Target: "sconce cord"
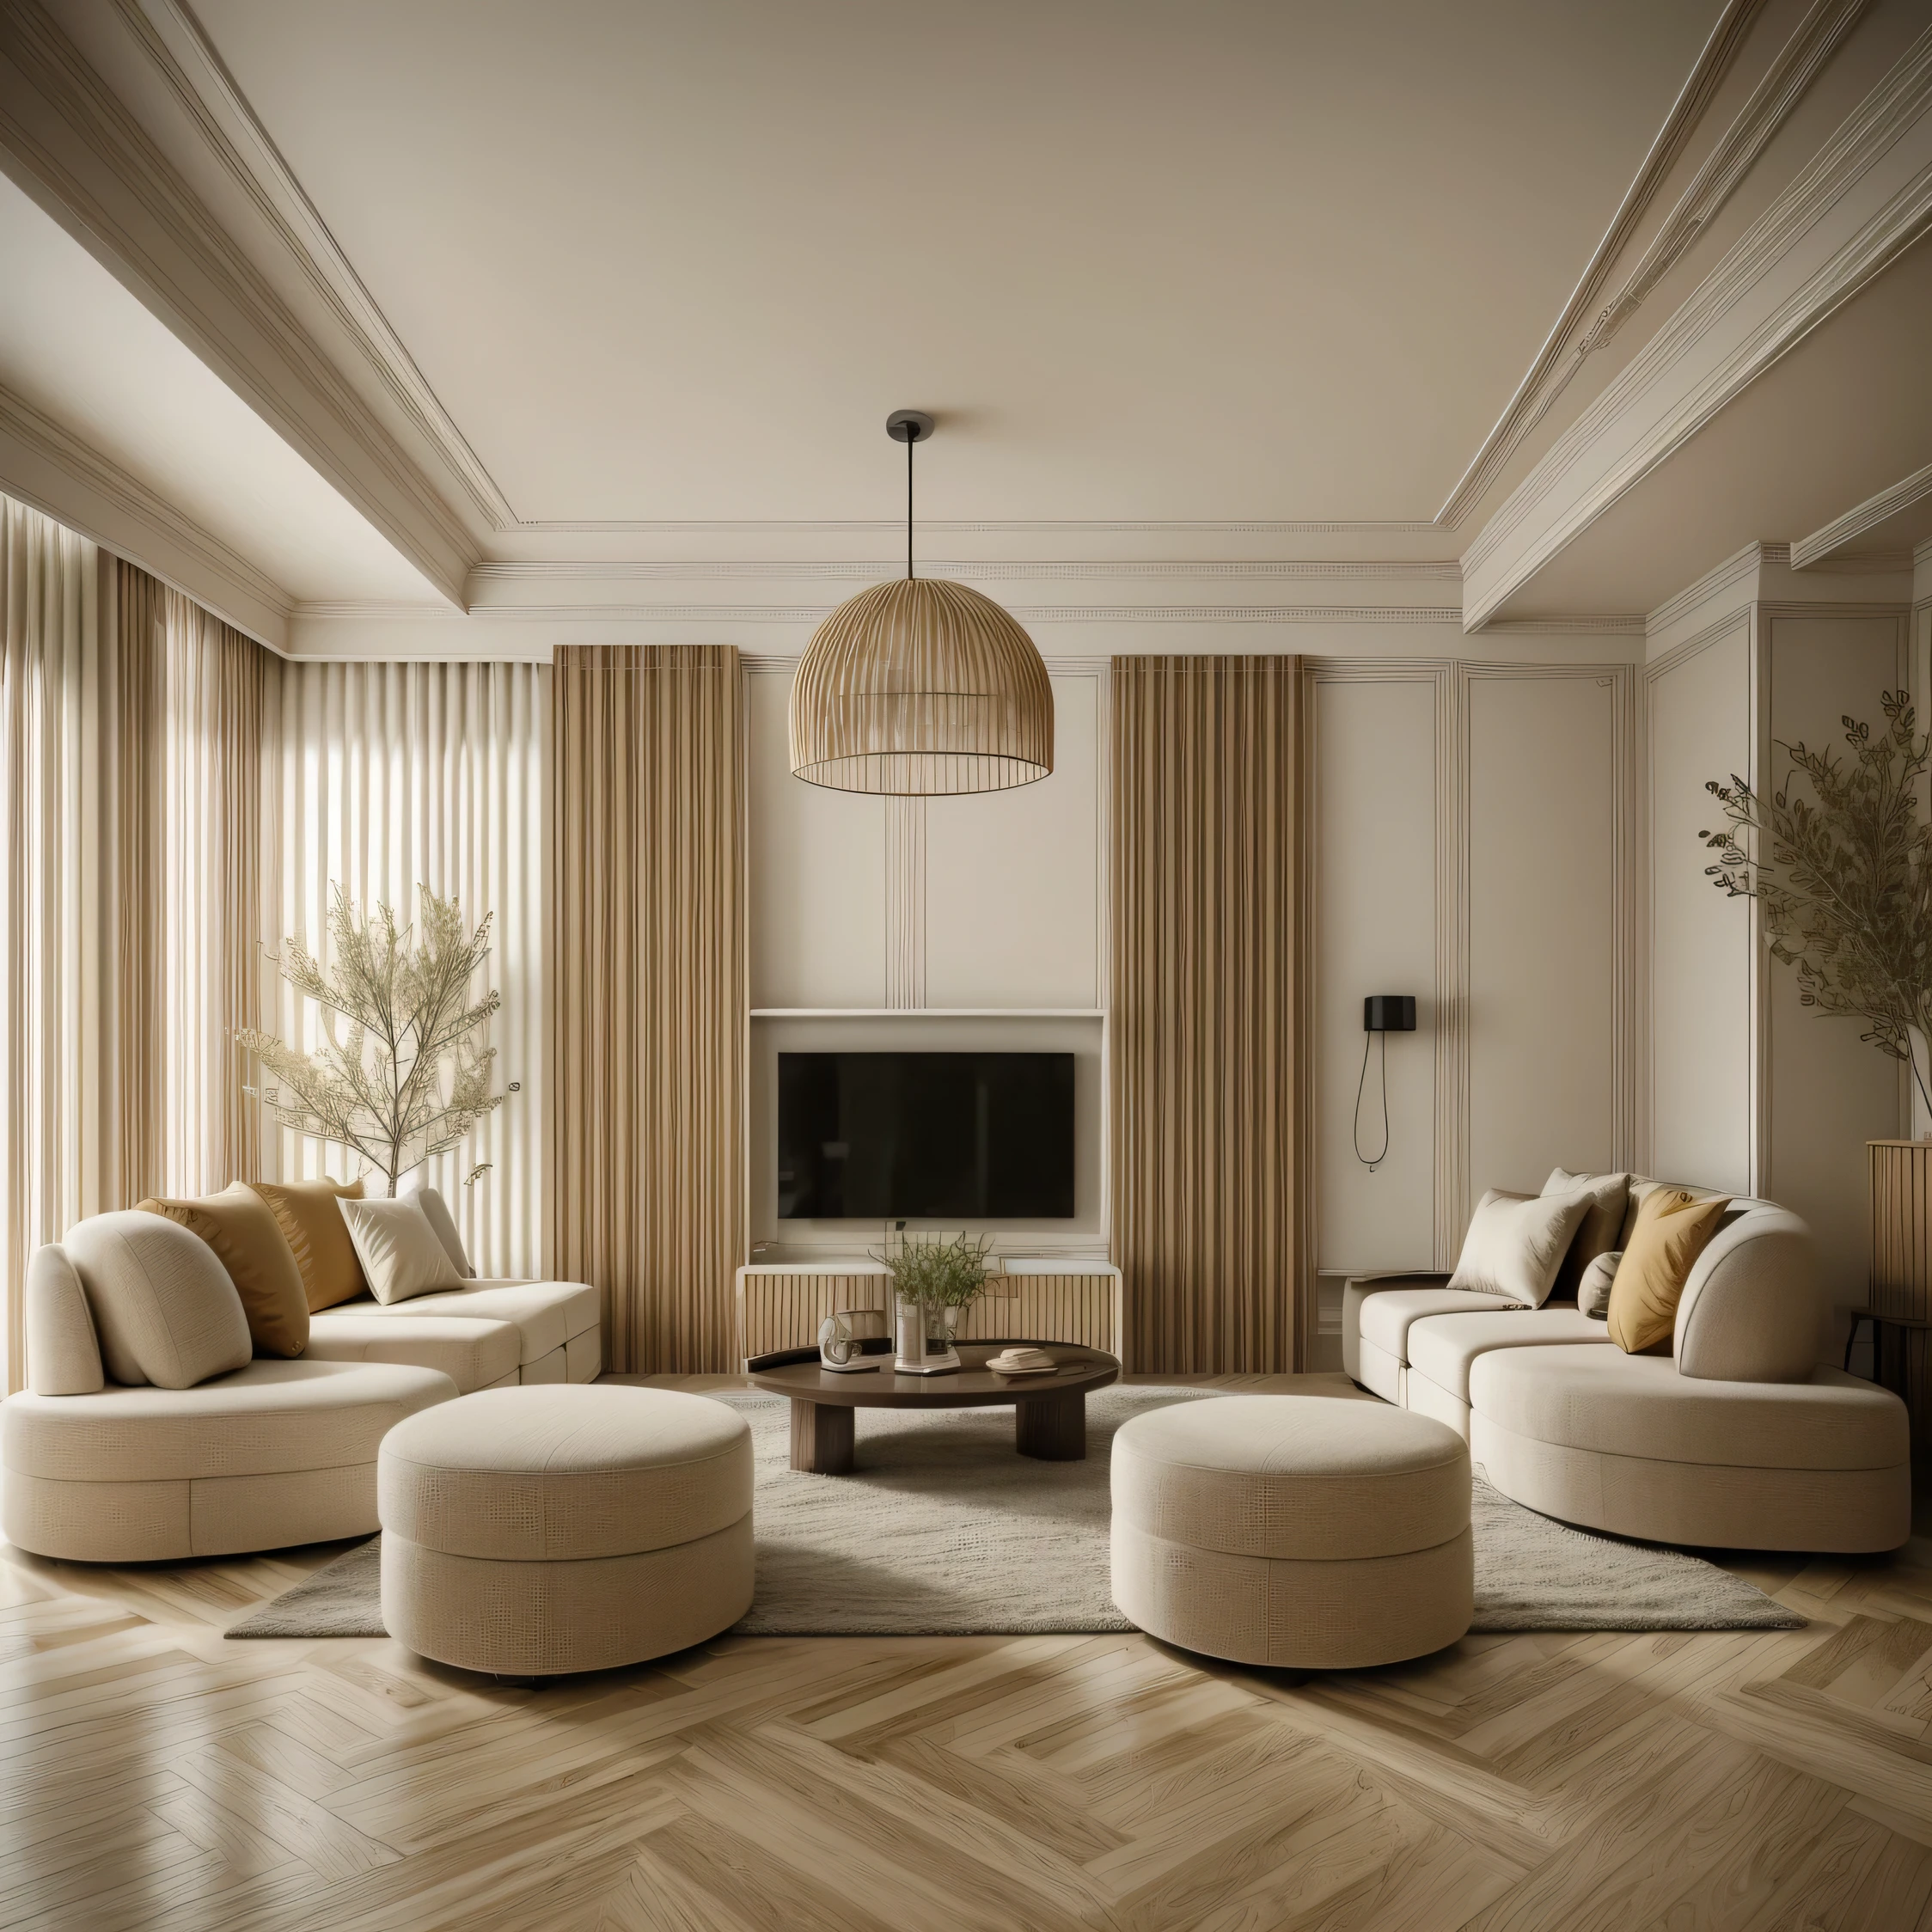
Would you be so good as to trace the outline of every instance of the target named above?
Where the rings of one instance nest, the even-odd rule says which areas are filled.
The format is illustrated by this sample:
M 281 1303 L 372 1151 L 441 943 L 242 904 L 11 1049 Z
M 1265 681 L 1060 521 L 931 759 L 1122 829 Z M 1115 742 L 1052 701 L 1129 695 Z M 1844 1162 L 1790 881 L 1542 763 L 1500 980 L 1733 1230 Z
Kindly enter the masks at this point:
M 1365 1036 L 1365 1049 L 1355 1105 L 1354 1124 L 1354 1141 L 1356 1158 L 1373 1173 L 1386 1156 L 1390 1143 L 1390 1129 L 1386 1076 L 1386 1031 L 1377 1031 Z M 1373 1157 L 1365 1154 L 1360 1147 L 1360 1115 L 1371 1045 L 1379 1041 L 1381 1048 L 1379 1071 L 1382 1104 L 1383 1144 L 1381 1150 Z

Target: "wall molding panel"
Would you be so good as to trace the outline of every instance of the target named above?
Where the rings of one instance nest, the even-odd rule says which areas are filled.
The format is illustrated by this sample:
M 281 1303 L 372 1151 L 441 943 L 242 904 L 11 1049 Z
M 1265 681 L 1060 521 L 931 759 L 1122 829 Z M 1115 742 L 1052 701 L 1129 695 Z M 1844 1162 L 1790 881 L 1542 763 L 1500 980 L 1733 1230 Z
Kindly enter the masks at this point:
M 886 1006 L 896 1009 L 919 1009 L 926 1006 L 926 801 L 922 798 L 894 796 L 884 800 L 886 952 L 885 969 Z
M 1536 691 L 1584 682 L 1606 691 L 1605 737 L 1598 746 L 1610 791 L 1603 801 L 1604 849 L 1574 855 L 1575 876 L 1605 880 L 1611 909 L 1605 920 L 1611 967 L 1605 1012 L 1610 1076 L 1594 1132 L 1613 1162 L 1631 1163 L 1643 1138 L 1644 938 L 1640 919 L 1642 809 L 1638 783 L 1639 667 L 1625 663 L 1530 665 L 1452 658 L 1405 663 L 1342 657 L 1305 660 L 1310 700 L 1311 799 L 1321 797 L 1320 693 L 1333 686 L 1428 690 L 1429 697 L 1429 868 L 1434 903 L 1427 945 L 1432 975 L 1423 1019 L 1433 1068 L 1427 1117 L 1395 1121 L 1394 1134 L 1429 1135 L 1429 1223 L 1416 1250 L 1393 1255 L 1373 1246 L 1380 1234 L 1346 1224 L 1317 1230 L 1320 1253 L 1310 1264 L 1330 1274 L 1365 1267 L 1453 1268 L 1477 1189 L 1508 1178 L 1473 1171 L 1472 1085 L 1494 1037 L 1477 1025 L 1472 1007 L 1473 899 L 1472 730 L 1483 690 L 1505 682 Z M 1321 979 L 1324 922 L 1336 917 L 1311 901 L 1310 1059 L 1321 1081 L 1325 1042 L 1320 1030 L 1344 1029 L 1358 1040 L 1361 987 L 1328 986 Z M 1360 831 L 1326 822 L 1313 803 L 1304 822 L 1305 864 L 1312 883 Z M 1349 1163 L 1346 1122 L 1337 1129 L 1333 1095 L 1317 1095 L 1320 1135 L 1311 1159 Z M 1335 1191 L 1317 1176 L 1310 1196 L 1332 1205 Z M 1348 1098 L 1354 1097 L 1356 1062 L 1348 1066 Z M 1565 918 L 1560 890 L 1550 917 Z M 1374 864 L 1373 852 L 1357 853 L 1354 864 Z
M 1452 1269 L 1469 1216 L 1470 1040 L 1469 1036 L 1469 786 L 1467 666 L 1454 662 L 1444 667 L 1436 691 L 1436 1068 L 1434 1265 Z

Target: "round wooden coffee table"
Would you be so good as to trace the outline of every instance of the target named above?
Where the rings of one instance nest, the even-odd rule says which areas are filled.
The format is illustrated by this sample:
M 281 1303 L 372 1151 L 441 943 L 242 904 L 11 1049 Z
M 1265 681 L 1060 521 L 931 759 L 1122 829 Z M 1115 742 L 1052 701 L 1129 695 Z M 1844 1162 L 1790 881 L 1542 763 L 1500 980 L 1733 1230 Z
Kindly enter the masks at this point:
M 1085 1397 L 1117 1380 L 1121 1365 L 1113 1356 L 1075 1344 L 1037 1343 L 1058 1365 L 1054 1373 L 1009 1378 L 993 1373 L 983 1364 L 1010 1343 L 959 1343 L 962 1367 L 957 1372 L 926 1376 L 894 1374 L 890 1356 L 882 1356 L 877 1370 L 841 1373 L 822 1367 L 816 1351 L 800 1351 L 795 1360 L 769 1362 L 749 1373 L 750 1385 L 791 1400 L 791 1467 L 797 1470 L 832 1475 L 849 1474 L 853 1466 L 855 1410 L 862 1407 L 941 1409 L 1013 1405 L 1016 1450 L 1022 1455 L 1052 1460 L 1083 1460 L 1086 1453 Z

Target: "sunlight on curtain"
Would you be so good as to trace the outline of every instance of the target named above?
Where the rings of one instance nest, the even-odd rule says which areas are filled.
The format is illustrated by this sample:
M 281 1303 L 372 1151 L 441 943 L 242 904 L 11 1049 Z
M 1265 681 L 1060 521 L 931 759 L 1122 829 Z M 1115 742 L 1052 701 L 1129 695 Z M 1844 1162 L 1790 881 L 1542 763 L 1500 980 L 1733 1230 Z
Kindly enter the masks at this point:
M 5 1386 L 21 1385 L 23 1348 L 21 1288 L 28 1255 L 96 1206 L 118 1179 L 118 1133 L 101 1103 L 111 1098 L 113 1066 L 104 1064 L 100 1026 L 102 951 L 112 938 L 112 895 L 103 891 L 101 858 L 113 832 L 101 809 L 116 767 L 102 751 L 112 706 L 103 705 L 97 548 L 12 500 L 0 497 L 0 851 L 6 854 L 0 892 L 0 1217 L 6 1287 Z
M 522 1086 L 460 1146 L 431 1164 L 429 1177 L 448 1200 L 480 1275 L 546 1275 L 550 1226 L 546 1210 L 549 1018 L 545 963 L 548 918 L 550 668 L 529 663 L 309 663 L 284 666 L 278 748 L 280 844 L 278 935 L 295 937 L 326 961 L 328 892 L 339 885 L 360 905 L 383 901 L 413 920 L 419 886 L 456 896 L 468 920 L 494 914 L 486 976 L 504 999 L 492 1030 L 499 1084 Z M 269 1126 L 264 1134 L 282 1175 L 352 1177 L 359 1169 L 354 1156 Z M 278 981 L 272 1023 L 284 1038 L 314 1046 L 319 1018 Z M 464 1177 L 486 1160 L 492 1168 L 467 1188 Z
M 261 1174 L 260 1109 L 242 1090 L 253 1073 L 232 1042 L 235 1029 L 257 1025 L 270 1007 L 264 941 L 272 939 L 272 922 L 265 922 L 264 854 L 273 853 L 272 759 L 264 744 L 273 727 L 284 669 L 281 660 L 180 594 L 168 590 L 161 597 L 164 657 L 159 816 L 163 844 L 159 914 L 162 1003 L 166 1019 L 162 1065 L 162 1170 L 166 1193 L 199 1195 Z

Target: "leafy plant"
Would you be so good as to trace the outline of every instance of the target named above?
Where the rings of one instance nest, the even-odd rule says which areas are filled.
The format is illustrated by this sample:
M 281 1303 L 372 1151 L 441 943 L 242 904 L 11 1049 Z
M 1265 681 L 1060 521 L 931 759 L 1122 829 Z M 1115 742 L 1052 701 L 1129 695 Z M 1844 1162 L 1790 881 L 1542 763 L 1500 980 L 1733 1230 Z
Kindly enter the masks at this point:
M 293 938 L 276 963 L 289 984 L 321 1008 L 321 1044 L 310 1055 L 257 1029 L 241 1030 L 236 1039 L 281 1085 L 245 1087 L 292 1130 L 350 1147 L 388 1177 L 392 1194 L 399 1175 L 455 1145 L 520 1085 L 490 1091 L 496 1049 L 483 1042 L 487 1024 L 502 1004 L 495 989 L 472 1002 L 470 986 L 487 956 L 491 918 L 469 931 L 455 902 L 419 889 L 420 944 L 385 903 L 364 916 L 338 887 L 332 890 L 328 924 L 333 962 L 327 969 Z M 488 1169 L 484 1162 L 466 1177 L 468 1186 Z
M 1718 859 L 1705 872 L 1727 895 L 1757 899 L 1772 956 L 1795 967 L 1803 1005 L 1826 1015 L 1862 1020 L 1861 1039 L 1911 1067 L 1921 1096 L 1932 1106 L 1912 1036 L 1932 1037 L 1932 832 L 1922 813 L 1921 795 L 1932 753 L 1932 741 L 1918 732 L 1909 694 L 1904 690 L 1883 694 L 1884 731 L 1843 717 L 1849 755 L 1780 743 L 1791 767 L 1779 787 L 1765 798 L 1737 776 L 1706 786 L 1724 808 L 1727 826 L 1698 835 Z
M 966 1307 L 981 1293 L 988 1274 L 984 1262 L 992 1238 L 984 1236 L 974 1243 L 963 1235 L 949 1238 L 904 1238 L 896 1248 L 872 1255 L 885 1266 L 898 1299 L 908 1302 L 919 1301 L 933 1307 Z

